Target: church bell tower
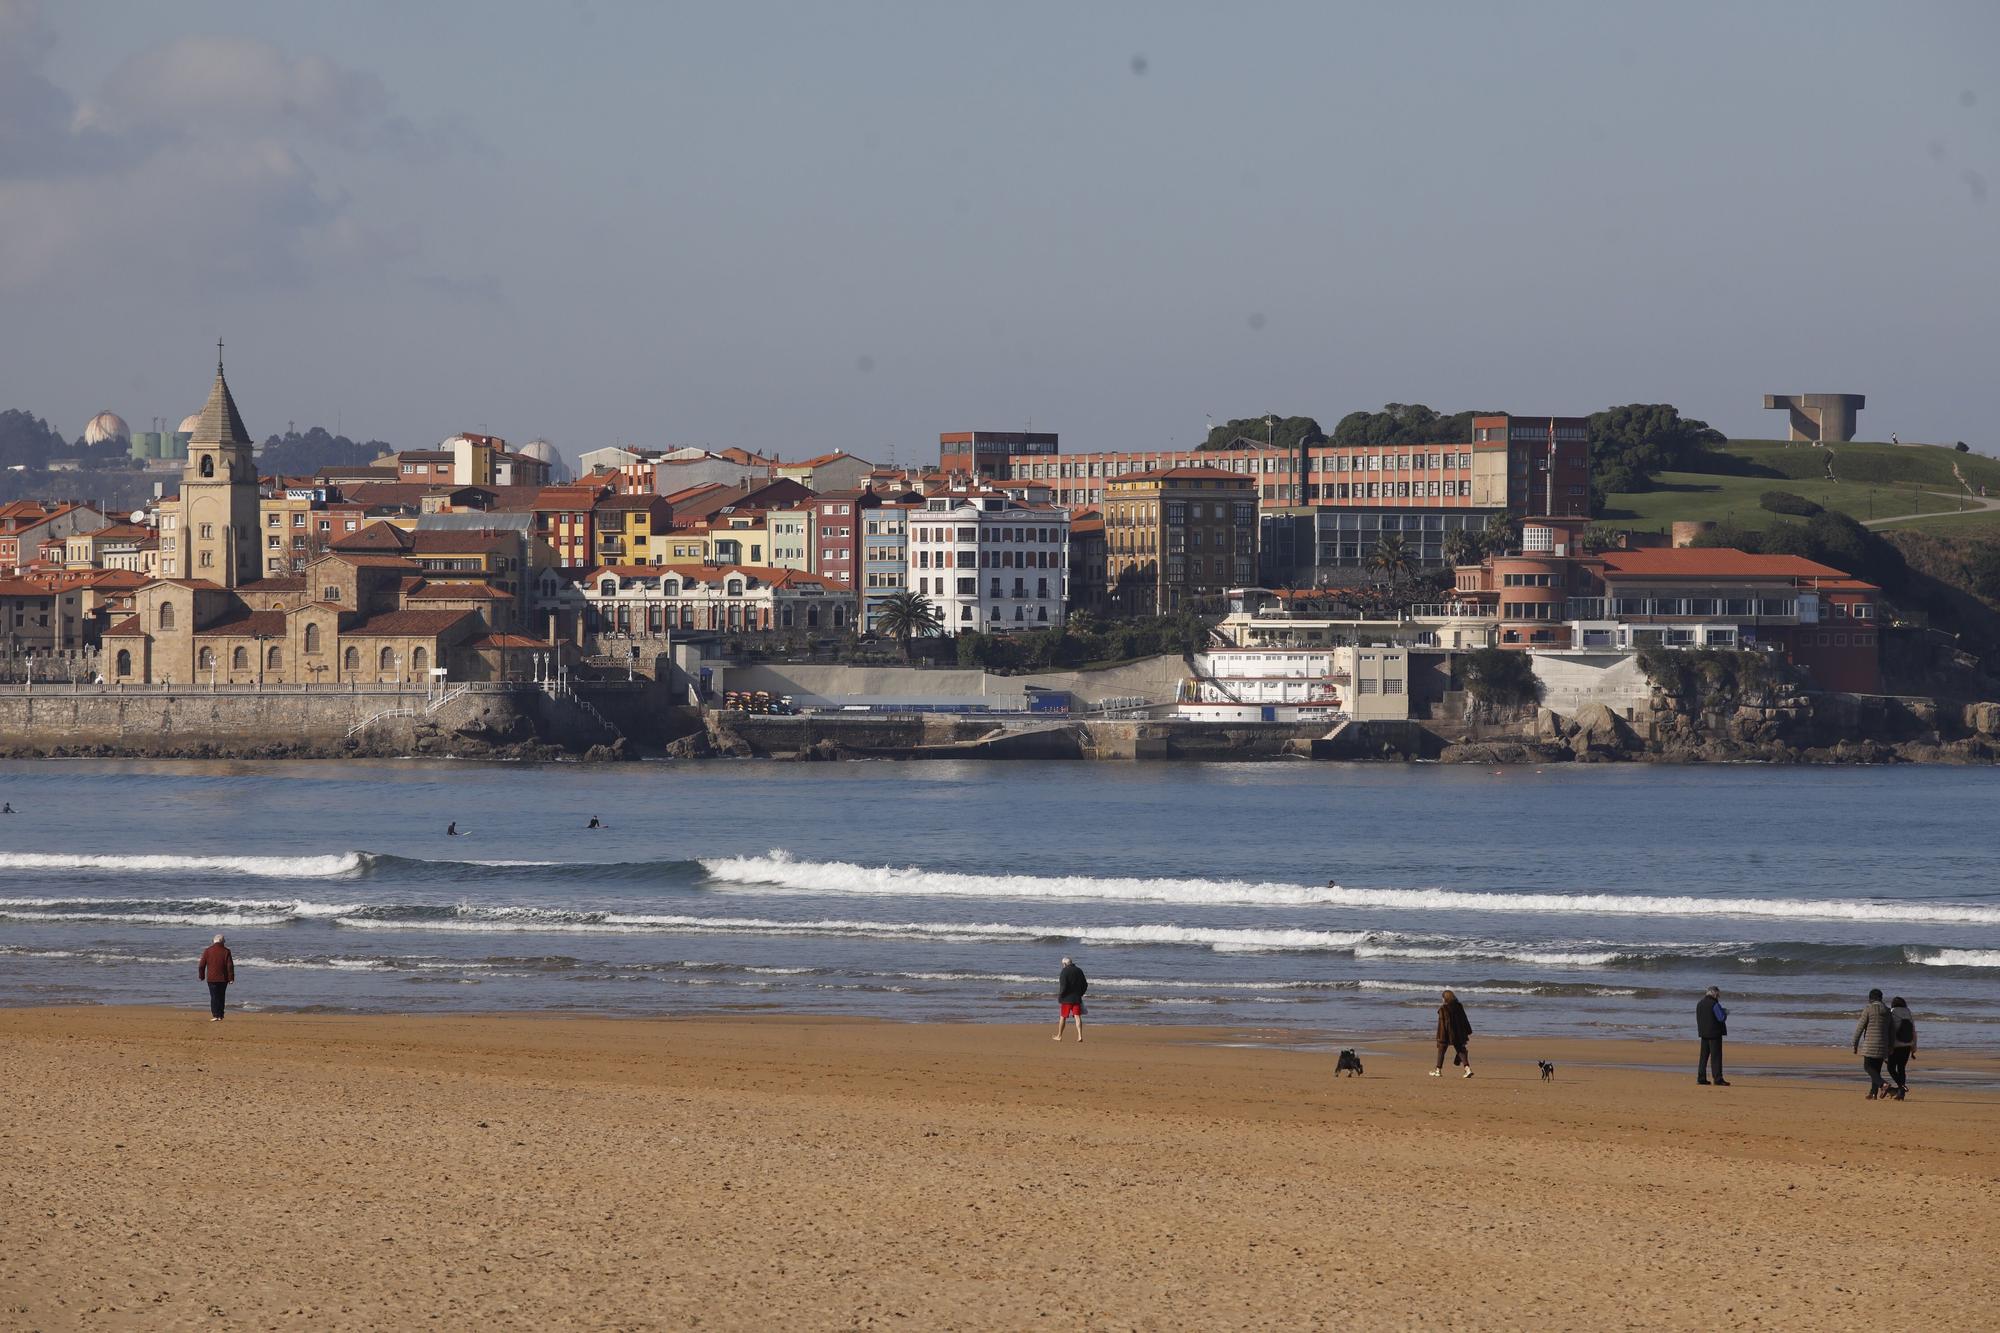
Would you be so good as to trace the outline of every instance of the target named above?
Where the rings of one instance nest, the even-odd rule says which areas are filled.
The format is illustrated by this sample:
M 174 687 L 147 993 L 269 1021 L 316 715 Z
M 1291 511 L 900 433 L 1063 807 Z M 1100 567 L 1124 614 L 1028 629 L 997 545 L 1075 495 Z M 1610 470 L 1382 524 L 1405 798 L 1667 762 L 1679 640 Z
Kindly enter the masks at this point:
M 190 438 L 181 486 L 182 546 L 186 553 L 185 577 L 213 582 L 231 588 L 260 578 L 259 485 L 252 444 L 227 385 L 222 366 L 222 343 L 218 341 L 218 363 L 214 384 Z

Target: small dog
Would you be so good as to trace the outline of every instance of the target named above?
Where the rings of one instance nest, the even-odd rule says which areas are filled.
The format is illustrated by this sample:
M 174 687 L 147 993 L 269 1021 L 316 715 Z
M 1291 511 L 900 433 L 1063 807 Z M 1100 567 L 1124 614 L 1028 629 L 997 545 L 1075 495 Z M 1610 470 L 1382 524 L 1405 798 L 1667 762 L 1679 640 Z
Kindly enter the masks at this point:
M 1352 1076 L 1361 1076 L 1364 1072 L 1362 1063 L 1354 1049 L 1342 1049 L 1338 1055 L 1335 1072 L 1337 1077 L 1344 1072 Z
M 1537 1061 L 1540 1072 L 1541 1081 L 1548 1082 L 1553 1080 L 1555 1073 L 1555 1065 L 1548 1061 Z

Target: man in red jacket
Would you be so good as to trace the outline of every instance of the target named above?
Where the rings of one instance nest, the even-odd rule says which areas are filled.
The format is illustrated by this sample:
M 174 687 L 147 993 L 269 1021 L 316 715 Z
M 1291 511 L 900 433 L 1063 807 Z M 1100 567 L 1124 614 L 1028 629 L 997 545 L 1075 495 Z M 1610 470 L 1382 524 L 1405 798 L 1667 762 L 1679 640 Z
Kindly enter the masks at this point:
M 226 947 L 224 935 L 218 933 L 211 944 L 201 955 L 198 965 L 198 977 L 208 984 L 212 1022 L 223 1021 L 226 988 L 235 978 L 232 952 Z

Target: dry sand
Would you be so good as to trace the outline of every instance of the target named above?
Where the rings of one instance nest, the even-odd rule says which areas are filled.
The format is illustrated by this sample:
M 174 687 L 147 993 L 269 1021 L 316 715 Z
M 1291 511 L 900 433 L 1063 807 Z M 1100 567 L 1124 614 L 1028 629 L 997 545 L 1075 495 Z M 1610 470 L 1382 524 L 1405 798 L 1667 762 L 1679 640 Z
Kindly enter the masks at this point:
M 214 1026 L 198 1011 L 89 1008 L 0 1012 L 0 1325 L 10 1328 L 716 1327 L 1193 1328 L 1328 1326 L 1577 1329 L 1995 1327 L 2000 1094 L 1921 1085 L 1927 1067 L 1993 1068 L 1923 1051 L 1911 1101 L 1871 1104 L 1846 1052 L 1734 1049 L 1734 1088 L 1695 1087 L 1691 1044 L 1477 1041 L 1478 1078 L 1431 1080 L 1418 1045 L 1366 1047 L 1367 1077 L 1333 1081 L 1330 1056 L 1277 1049 L 1268 1035 L 1093 1027 L 1088 1044 L 1053 1046 L 1045 1028 L 752 1020 L 240 1015 Z M 1826 1068 L 1841 1082 L 1751 1072 L 1757 1065 Z M 1538 1082 L 1533 1057 L 1558 1061 L 1555 1083 Z

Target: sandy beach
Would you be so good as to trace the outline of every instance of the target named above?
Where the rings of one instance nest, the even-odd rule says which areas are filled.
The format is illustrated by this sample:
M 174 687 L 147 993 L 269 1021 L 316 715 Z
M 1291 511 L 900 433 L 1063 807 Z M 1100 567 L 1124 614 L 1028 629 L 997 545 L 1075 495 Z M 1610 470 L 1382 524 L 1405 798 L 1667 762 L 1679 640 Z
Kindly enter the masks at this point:
M 1911 1101 L 1873 1104 L 1845 1051 L 1732 1048 L 1733 1088 L 1696 1087 L 1690 1043 L 1475 1041 L 1477 1078 L 1432 1080 L 1417 1043 L 1364 1046 L 1366 1077 L 1333 1081 L 1331 1055 L 1283 1049 L 1276 1034 L 1103 1027 L 1057 1049 L 1045 1028 L 762 1019 L 681 1021 L 525 1016 L 458 1018 L 245 1014 L 212 1026 L 198 1010 L 85 1008 L 0 1010 L 0 1326 L 28 1329 L 147 1327 L 1017 1328 L 1044 1321 L 1087 1329 L 1304 1326 L 1624 1328 L 1992 1327 L 1999 1231 L 2000 1094 L 1921 1082 L 1928 1067 L 1994 1075 L 1991 1061 L 1923 1052 Z M 1535 1058 L 1557 1061 L 1555 1082 L 1538 1081 Z

